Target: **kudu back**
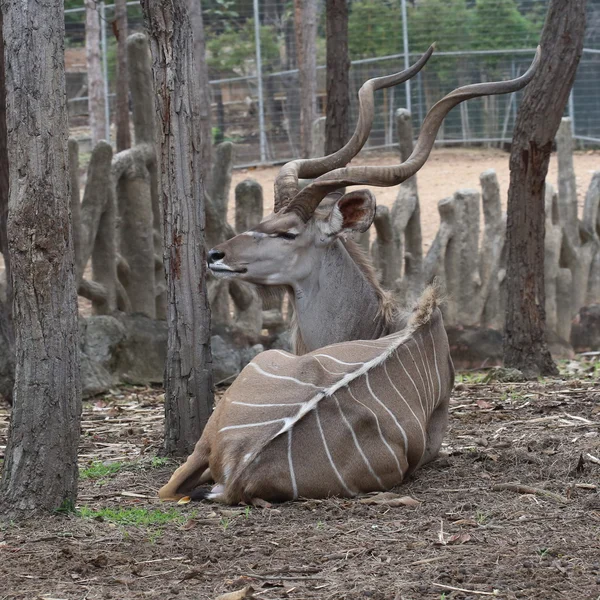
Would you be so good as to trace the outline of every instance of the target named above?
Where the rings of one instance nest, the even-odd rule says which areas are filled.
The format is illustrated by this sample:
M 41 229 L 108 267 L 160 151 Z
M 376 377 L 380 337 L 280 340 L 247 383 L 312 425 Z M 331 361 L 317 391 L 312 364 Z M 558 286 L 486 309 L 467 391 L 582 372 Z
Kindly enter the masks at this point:
M 402 482 L 408 473 L 437 456 L 447 424 L 448 404 L 454 380 L 454 373 L 446 335 L 434 288 L 428 288 L 412 313 L 404 330 L 379 339 L 339 343 L 299 356 L 278 350 L 265 351 L 248 364 L 218 404 L 193 453 L 159 492 L 162 500 L 174 500 L 187 495 L 229 503 L 250 502 L 256 498 L 274 501 L 292 500 L 300 497 L 321 498 L 333 495 L 350 497 L 365 492 L 388 489 Z M 209 473 L 216 483 L 210 490 L 197 490 Z

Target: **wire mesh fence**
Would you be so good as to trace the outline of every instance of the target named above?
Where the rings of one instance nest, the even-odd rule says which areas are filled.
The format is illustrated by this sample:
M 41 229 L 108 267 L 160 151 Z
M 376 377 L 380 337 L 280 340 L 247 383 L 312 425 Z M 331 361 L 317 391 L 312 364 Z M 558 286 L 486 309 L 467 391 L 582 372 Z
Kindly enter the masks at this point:
M 419 56 L 435 40 L 438 49 L 423 71 L 409 83 L 376 94 L 375 119 L 366 149 L 391 147 L 395 144 L 394 115 L 397 108 L 410 108 L 417 133 L 426 111 L 444 94 L 466 83 L 516 77 L 531 63 L 542 27 L 549 0 L 349 0 L 349 29 L 351 121 L 357 119 L 357 91 L 365 80 L 400 70 Z M 300 88 L 296 60 L 293 1 L 289 0 L 202 0 L 211 91 L 213 141 L 232 140 L 236 145 L 236 165 L 268 164 L 298 157 L 300 140 Z M 438 136 L 437 144 L 499 144 L 510 141 L 521 93 L 472 100 L 451 112 Z M 585 47 L 567 111 L 573 122 L 575 138 L 586 144 L 600 145 L 600 0 L 589 0 Z M 85 10 L 82 0 L 69 0 L 65 11 L 67 80 L 72 133 L 81 140 L 88 138 L 85 60 Z M 103 34 L 102 55 L 108 83 L 107 94 L 112 115 L 116 70 L 116 39 L 113 33 L 114 5 L 97 2 Z M 325 116 L 325 13 L 323 0 L 319 4 L 316 52 L 317 62 L 317 115 Z M 143 16 L 138 2 L 128 2 L 129 32 L 144 30 Z

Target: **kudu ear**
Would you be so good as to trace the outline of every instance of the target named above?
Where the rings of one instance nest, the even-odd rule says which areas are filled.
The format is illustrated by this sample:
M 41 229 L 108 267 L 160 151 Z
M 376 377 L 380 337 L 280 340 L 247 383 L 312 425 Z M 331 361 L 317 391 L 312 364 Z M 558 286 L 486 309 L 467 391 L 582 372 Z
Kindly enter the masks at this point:
M 376 201 L 374 195 L 370 190 L 363 189 L 353 191 L 344 195 L 335 204 L 328 219 L 328 224 L 331 235 L 337 235 L 352 232 L 357 232 L 361 233 L 367 230 L 371 225 L 375 217 L 376 205 Z

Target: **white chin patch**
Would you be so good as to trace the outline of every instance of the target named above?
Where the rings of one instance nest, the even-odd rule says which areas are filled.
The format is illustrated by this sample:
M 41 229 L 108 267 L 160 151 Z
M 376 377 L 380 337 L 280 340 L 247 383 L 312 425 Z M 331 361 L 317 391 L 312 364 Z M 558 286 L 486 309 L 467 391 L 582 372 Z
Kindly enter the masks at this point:
M 217 261 L 209 265 L 210 270 L 213 275 L 218 278 L 229 278 L 234 277 L 241 274 L 230 267 L 221 261 Z
M 211 273 L 217 278 L 218 278 L 222 279 L 233 278 L 237 276 L 241 274 L 239 273 L 234 271 L 224 270 L 216 270 L 210 269 Z

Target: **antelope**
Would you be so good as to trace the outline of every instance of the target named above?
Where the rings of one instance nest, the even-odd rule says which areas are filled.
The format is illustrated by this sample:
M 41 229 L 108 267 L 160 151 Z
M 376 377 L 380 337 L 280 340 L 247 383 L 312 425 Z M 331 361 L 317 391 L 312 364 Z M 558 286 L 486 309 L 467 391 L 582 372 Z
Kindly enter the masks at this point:
M 437 456 L 447 425 L 449 400 L 454 381 L 454 371 L 435 287 L 426 289 L 411 314 L 403 313 L 378 282 L 373 268 L 347 235 L 368 230 L 375 215 L 375 198 L 368 189 L 339 194 L 338 189 L 358 185 L 392 186 L 410 178 L 425 164 L 442 121 L 452 107 L 465 100 L 483 95 L 507 93 L 523 88 L 533 77 L 540 60 L 540 49 L 526 74 L 511 81 L 474 84 L 457 89 L 435 104 L 425 118 L 414 151 L 404 163 L 391 167 L 346 166 L 366 142 L 373 120 L 373 91 L 403 82 L 419 71 L 433 53 L 433 46 L 412 67 L 400 73 L 367 81 L 359 91 L 359 120 L 352 138 L 341 150 L 324 158 L 292 161 L 283 166 L 275 182 L 275 211 L 256 226 L 209 251 L 209 267 L 216 276 L 237 277 L 257 284 L 288 287 L 297 322 L 294 354 L 272 349 L 257 356 L 244 369 L 219 402 L 193 452 L 159 492 L 161 500 L 177 500 L 186 495 L 234 504 L 259 499 L 282 501 L 300 497 L 353 496 L 365 492 L 388 489 L 402 482 L 407 475 Z M 299 178 L 313 178 L 312 182 L 300 191 Z M 209 492 L 198 486 L 211 481 L 215 482 Z

